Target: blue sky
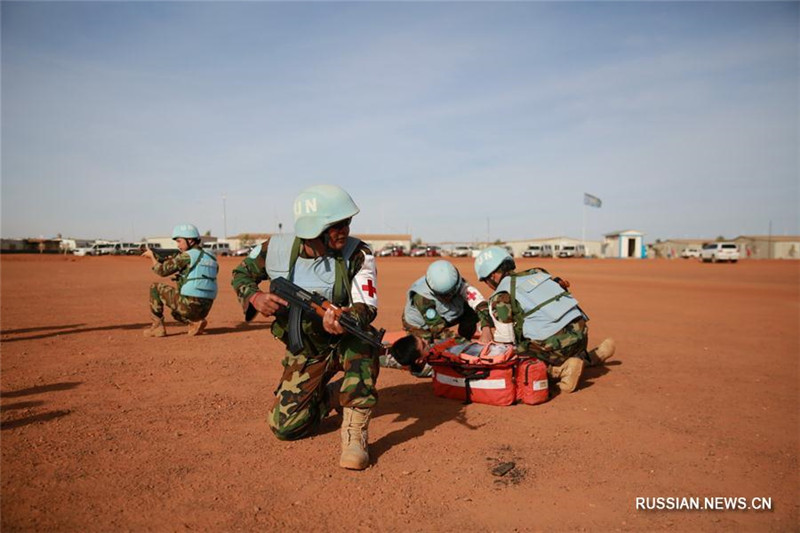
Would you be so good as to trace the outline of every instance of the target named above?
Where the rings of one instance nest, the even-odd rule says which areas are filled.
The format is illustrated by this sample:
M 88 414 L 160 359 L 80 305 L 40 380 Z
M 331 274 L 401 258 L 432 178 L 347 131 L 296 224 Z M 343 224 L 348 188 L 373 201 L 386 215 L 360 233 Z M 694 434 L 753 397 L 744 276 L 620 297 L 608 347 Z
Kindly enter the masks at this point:
M 587 239 L 624 228 L 644 231 L 647 239 L 764 234 L 800 234 L 798 174 L 798 2 L 610 3 L 486 2 L 282 2 L 1 2 L 2 13 L 2 237 L 63 236 L 130 239 L 167 234 L 175 223 L 190 222 L 218 236 L 292 228 L 291 201 L 304 186 L 334 182 L 348 189 L 362 210 L 352 224 L 355 233 L 407 233 L 430 242 L 581 236 L 585 209 Z M 601 209 L 583 208 L 584 191 L 603 199 Z

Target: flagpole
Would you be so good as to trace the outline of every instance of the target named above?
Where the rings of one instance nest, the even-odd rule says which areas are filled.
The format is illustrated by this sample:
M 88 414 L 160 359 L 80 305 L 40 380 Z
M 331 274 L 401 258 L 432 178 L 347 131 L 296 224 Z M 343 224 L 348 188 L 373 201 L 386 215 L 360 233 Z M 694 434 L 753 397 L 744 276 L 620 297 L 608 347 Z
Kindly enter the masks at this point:
M 584 253 L 586 248 L 585 245 L 586 222 L 586 204 L 584 201 L 583 211 L 583 215 L 582 234 L 582 244 L 584 248 Z

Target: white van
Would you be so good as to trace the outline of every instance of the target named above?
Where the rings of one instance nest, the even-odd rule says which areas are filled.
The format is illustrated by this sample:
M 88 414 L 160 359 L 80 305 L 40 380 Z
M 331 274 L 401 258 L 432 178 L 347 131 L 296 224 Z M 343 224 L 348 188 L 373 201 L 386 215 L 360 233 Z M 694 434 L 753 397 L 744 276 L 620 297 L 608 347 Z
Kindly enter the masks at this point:
M 73 254 L 77 256 L 92 256 L 109 255 L 113 253 L 115 243 L 96 243 L 89 247 L 74 248 Z
M 208 243 L 203 243 L 203 249 L 207 252 L 213 253 L 218 256 L 227 256 L 231 255 L 231 251 L 229 243 L 213 242 Z
M 137 253 L 139 249 L 136 243 L 128 242 L 120 242 L 112 244 L 112 248 L 111 255 L 133 255 Z
M 562 258 L 575 257 L 585 257 L 585 250 L 584 245 L 580 244 L 578 245 L 562 245 L 558 253 L 558 257 Z
M 522 257 L 541 257 L 541 245 L 529 245 L 522 253 Z
M 700 256 L 703 262 L 710 262 L 729 261 L 733 263 L 737 262 L 739 258 L 739 251 L 735 243 L 729 242 L 715 242 L 713 243 L 707 243 L 703 245 Z

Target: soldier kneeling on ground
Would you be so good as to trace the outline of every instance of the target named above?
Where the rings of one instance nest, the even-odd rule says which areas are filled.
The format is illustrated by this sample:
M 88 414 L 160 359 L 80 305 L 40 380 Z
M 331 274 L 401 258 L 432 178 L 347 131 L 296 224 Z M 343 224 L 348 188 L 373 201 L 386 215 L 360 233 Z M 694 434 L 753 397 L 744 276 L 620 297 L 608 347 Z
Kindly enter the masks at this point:
M 482 251 L 474 263 L 476 276 L 494 291 L 490 297 L 487 311 L 495 327 L 494 338 L 495 342 L 514 343 L 518 354 L 534 356 L 548 365 L 548 376 L 558 380 L 558 387 L 562 392 L 571 393 L 576 389 L 585 365 L 601 365 L 615 353 L 615 344 L 612 338 L 605 339 L 595 350 L 587 351 L 588 339 L 588 317 L 578 305 L 577 301 L 568 290 L 569 283 L 557 277 L 552 277 L 545 269 L 535 268 L 517 273 L 515 262 L 507 250 L 494 246 Z
M 447 260 L 437 260 L 428 267 L 425 275 L 414 282 L 407 292 L 406 301 L 402 319 L 403 329 L 409 334 L 422 340 L 429 345 L 455 336 L 470 340 L 480 326 L 480 342 L 488 342 L 492 341 L 491 321 L 485 312 L 488 307 L 486 300 L 479 291 L 462 278 L 455 266 Z M 380 361 L 382 366 L 393 368 L 403 367 L 391 354 L 381 355 Z M 424 364 L 419 368 L 412 367 L 412 374 L 418 377 L 428 377 L 433 373 L 430 365 Z M 480 311 L 484 311 L 481 321 Z M 456 331 L 451 330 L 455 325 Z
M 181 224 L 174 228 L 172 235 L 177 244 L 179 253 L 160 261 L 152 249 L 147 249 L 141 256 L 151 259 L 153 271 L 161 277 L 173 276 L 177 284 L 177 288 L 165 283 L 152 283 L 150 290 L 150 305 L 152 324 L 142 333 L 147 337 L 164 337 L 166 333 L 163 313 L 165 305 L 170 308 L 173 318 L 179 322 L 188 325 L 188 335 L 193 336 L 202 333 L 208 323 L 205 319 L 210 311 L 217 293 L 217 279 L 218 266 L 215 256 L 203 250 L 199 233 L 196 227 L 190 224 Z

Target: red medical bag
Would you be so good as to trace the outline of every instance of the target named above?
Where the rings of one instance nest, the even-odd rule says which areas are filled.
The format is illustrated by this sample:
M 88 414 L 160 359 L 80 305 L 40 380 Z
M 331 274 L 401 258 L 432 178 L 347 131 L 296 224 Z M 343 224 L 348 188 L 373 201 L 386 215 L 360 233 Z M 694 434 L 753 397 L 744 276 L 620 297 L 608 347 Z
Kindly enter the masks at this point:
M 514 352 L 514 346 L 494 343 L 484 344 L 473 342 L 457 344 L 447 341 L 438 348 L 434 347 L 433 354 L 428 360 L 434 371 L 433 380 L 434 395 L 463 401 L 466 405 L 473 402 L 501 406 L 513 405 L 517 400 L 527 404 L 536 404 L 547 400 L 547 378 L 544 364 L 536 360 L 518 358 Z M 524 367 L 524 375 L 519 374 Z
M 549 397 L 548 380 L 545 363 L 535 358 L 528 358 L 524 359 L 520 359 L 516 368 L 516 401 L 530 405 L 535 405 L 547 401 Z

